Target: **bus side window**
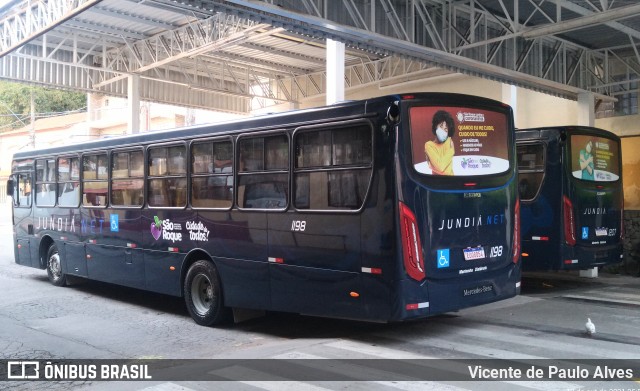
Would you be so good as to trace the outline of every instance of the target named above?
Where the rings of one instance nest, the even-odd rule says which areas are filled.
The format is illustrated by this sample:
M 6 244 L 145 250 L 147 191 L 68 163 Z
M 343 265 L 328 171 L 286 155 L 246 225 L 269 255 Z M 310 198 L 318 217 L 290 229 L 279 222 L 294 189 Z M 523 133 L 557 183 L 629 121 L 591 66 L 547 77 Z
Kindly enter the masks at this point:
M 31 192 L 32 188 L 31 179 L 31 174 L 27 173 L 22 173 L 11 176 L 14 181 L 14 185 L 12 197 L 13 199 L 13 205 L 17 207 L 31 207 Z
M 221 141 L 211 142 L 194 143 L 191 150 L 192 161 L 191 180 L 191 206 L 198 208 L 221 208 L 226 209 L 232 207 L 233 193 L 233 150 L 231 141 Z
M 144 170 L 142 149 L 133 151 L 117 152 L 112 153 L 111 174 L 111 187 L 110 202 L 112 206 L 139 207 L 143 205 L 143 195 L 144 181 L 143 176 Z
M 529 201 L 534 199 L 537 195 L 542 184 L 544 177 L 545 162 L 544 145 L 541 143 L 523 144 L 517 146 L 518 164 L 519 176 L 518 189 L 520 197 L 523 201 Z
M 297 209 L 332 210 L 357 210 L 363 206 L 372 172 L 372 133 L 369 124 L 358 123 L 350 125 L 328 129 L 315 130 L 309 131 L 303 130 L 296 134 L 294 139 L 296 155 L 295 159 L 294 178 L 295 199 L 293 204 Z
M 58 187 L 57 196 L 57 201 L 59 206 L 77 207 L 80 199 L 79 172 L 79 161 L 77 157 L 72 157 L 68 158 L 58 158 L 57 187 Z
M 148 165 L 148 200 L 149 206 L 156 207 L 182 207 L 186 206 L 187 183 L 186 172 L 186 149 L 184 145 L 175 145 L 177 146 L 159 147 L 155 147 L 149 148 Z
M 84 155 L 82 159 L 82 205 L 90 207 L 93 206 L 99 206 L 103 207 L 107 205 L 108 182 L 108 161 L 106 153 L 101 154 L 89 155 Z
M 288 199 L 288 182 L 289 154 L 288 139 L 285 134 L 272 136 L 245 138 L 241 138 L 239 144 L 238 207 L 243 208 L 272 209 L 283 209 L 287 207 Z
M 55 159 L 51 158 L 52 159 L 42 159 L 36 160 L 36 206 L 54 206 L 56 201 L 55 164 Z

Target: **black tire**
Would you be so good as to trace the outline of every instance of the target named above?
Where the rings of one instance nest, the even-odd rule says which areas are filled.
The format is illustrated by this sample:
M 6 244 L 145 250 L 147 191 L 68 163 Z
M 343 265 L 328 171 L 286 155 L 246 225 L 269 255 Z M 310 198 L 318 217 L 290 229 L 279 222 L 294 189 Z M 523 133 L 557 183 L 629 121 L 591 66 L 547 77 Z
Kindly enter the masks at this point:
M 224 307 L 220 280 L 216 269 L 212 262 L 200 260 L 191 265 L 186 275 L 184 285 L 184 292 L 185 302 L 189 313 L 195 322 L 200 325 L 207 326 L 218 325 L 227 322 L 230 318 L 230 308 Z
M 46 268 L 49 280 L 53 285 L 58 286 L 66 286 L 66 275 L 62 272 L 62 268 L 61 259 L 56 245 L 52 244 L 49 248 L 47 253 L 46 264 Z

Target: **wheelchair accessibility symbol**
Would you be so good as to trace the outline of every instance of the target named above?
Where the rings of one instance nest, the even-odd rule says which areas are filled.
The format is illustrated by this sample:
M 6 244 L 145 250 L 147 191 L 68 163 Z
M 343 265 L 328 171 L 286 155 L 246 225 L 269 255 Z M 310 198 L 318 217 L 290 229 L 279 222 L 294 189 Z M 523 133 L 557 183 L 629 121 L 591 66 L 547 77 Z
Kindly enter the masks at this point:
M 119 221 L 118 219 L 119 215 L 115 214 L 110 214 L 110 230 L 113 232 L 119 232 Z
M 449 249 L 440 249 L 438 250 L 437 251 L 437 268 L 447 268 L 450 266 L 449 255 Z
M 589 233 L 589 228 L 587 227 L 582 227 L 582 239 L 584 240 L 588 239 Z

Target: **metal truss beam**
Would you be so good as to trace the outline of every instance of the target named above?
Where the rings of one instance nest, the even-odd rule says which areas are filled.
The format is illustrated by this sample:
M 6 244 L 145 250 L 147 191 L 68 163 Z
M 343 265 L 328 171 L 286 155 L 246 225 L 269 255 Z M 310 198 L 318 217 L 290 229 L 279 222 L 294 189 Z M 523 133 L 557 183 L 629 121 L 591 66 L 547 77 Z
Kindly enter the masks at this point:
M 17 81 L 46 86 L 55 86 L 66 89 L 104 94 L 123 97 L 127 97 L 127 79 L 111 83 L 100 89 L 96 89 L 95 85 L 107 79 L 111 80 L 119 73 L 99 67 L 88 66 L 83 64 L 58 61 L 35 56 L 28 56 L 20 54 L 10 54 L 0 58 L 0 79 L 12 81 Z M 242 96 L 230 90 L 222 88 L 217 89 L 192 86 L 185 82 L 171 82 L 175 79 L 180 81 L 180 74 L 174 71 L 165 70 L 164 79 L 141 76 L 141 84 L 140 99 L 149 101 L 242 114 L 249 114 L 251 96 Z M 219 99 L 220 94 L 225 95 L 226 99 Z
M 188 57 L 192 57 L 249 41 L 264 34 L 274 34 L 280 30 L 269 25 L 253 22 L 230 15 L 219 14 L 210 18 L 196 22 L 188 24 L 178 29 L 166 32 L 144 40 L 130 42 L 118 49 L 108 51 L 103 61 L 106 67 L 128 73 L 142 73 Z M 119 77 L 102 82 L 95 87 L 99 88 L 110 82 L 118 81 Z
M 359 63 L 350 65 L 345 68 L 345 84 L 347 89 L 352 90 L 373 85 L 383 88 L 399 83 L 409 82 L 421 79 L 446 75 L 453 72 L 428 65 L 424 62 L 394 57 L 386 57 L 386 58 L 374 61 L 363 61 Z M 324 94 L 326 90 L 326 71 L 320 71 L 291 77 L 278 79 L 280 86 L 278 93 L 283 94 L 281 98 L 290 100 L 308 98 Z
M 599 13 L 603 14 L 609 12 L 605 5 L 603 12 L 594 7 L 594 12 L 570 1 L 563 1 L 558 4 L 563 8 L 572 11 L 584 17 L 588 17 L 596 15 Z M 636 29 L 627 26 L 614 20 L 610 21 L 604 20 L 604 24 L 614 29 L 640 39 L 640 31 Z M 637 16 L 640 12 L 638 8 L 639 5 L 633 5 L 625 7 L 621 7 L 611 10 L 612 12 L 618 9 L 630 7 L 627 11 L 627 14 L 620 18 L 626 17 Z
M 148 17 L 138 12 L 123 12 L 105 7 L 101 4 L 91 8 L 91 13 L 105 16 L 111 18 L 137 23 L 141 23 L 153 28 L 168 30 L 171 30 L 177 27 L 179 27 L 172 24 L 158 21 Z
M 528 39 L 557 34 L 599 24 L 613 24 L 613 28 L 620 30 L 632 30 L 618 23 L 609 23 L 613 21 L 631 17 L 640 14 L 640 4 L 636 4 L 608 10 L 597 13 L 592 13 L 579 10 L 583 16 L 560 22 L 551 24 L 528 28 L 522 32 L 522 37 Z M 580 9 L 577 7 L 572 7 L 572 9 Z M 636 30 L 635 34 L 639 34 Z
M 56 1 L 36 0 L 27 4 L 16 12 L 11 14 L 0 20 L 0 24 L 2 27 L 0 38 L 0 57 L 4 56 L 47 32 L 56 26 L 70 19 L 88 9 L 101 2 L 103 0 L 76 0 Z

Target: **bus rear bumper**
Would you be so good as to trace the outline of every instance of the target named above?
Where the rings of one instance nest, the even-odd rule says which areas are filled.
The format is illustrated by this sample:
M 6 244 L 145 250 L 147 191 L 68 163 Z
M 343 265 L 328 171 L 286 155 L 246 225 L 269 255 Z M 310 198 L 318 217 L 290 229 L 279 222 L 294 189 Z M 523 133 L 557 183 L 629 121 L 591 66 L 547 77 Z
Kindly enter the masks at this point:
M 561 261 L 561 270 L 579 270 L 619 263 L 622 259 L 623 248 L 622 244 L 613 245 L 613 246 L 591 247 L 586 247 L 578 246 L 571 248 L 567 248 L 564 252 Z
M 511 298 L 520 293 L 521 270 L 520 264 L 512 264 L 508 268 L 482 274 L 476 274 L 470 278 L 464 278 L 445 280 L 427 280 L 420 284 L 410 280 L 403 280 L 400 284 L 400 303 L 395 311 L 397 320 L 425 317 L 459 310 L 465 308 Z

